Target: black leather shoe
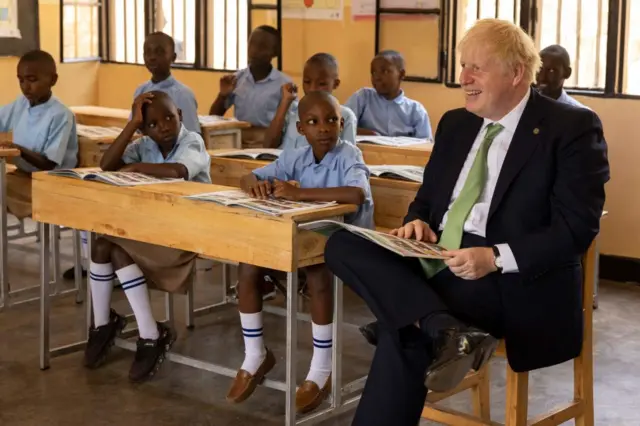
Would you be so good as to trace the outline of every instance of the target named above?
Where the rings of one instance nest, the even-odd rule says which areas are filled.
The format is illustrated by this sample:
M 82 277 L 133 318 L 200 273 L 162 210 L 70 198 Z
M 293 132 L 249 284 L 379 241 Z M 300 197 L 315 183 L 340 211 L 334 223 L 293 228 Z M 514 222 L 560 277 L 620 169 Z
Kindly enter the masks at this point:
M 378 322 L 373 322 L 360 327 L 359 326 L 359 330 L 363 336 L 364 336 L 368 343 L 374 346 L 377 346 L 378 338 Z
M 425 385 L 429 390 L 437 392 L 446 392 L 456 387 L 471 369 L 477 371 L 483 367 L 493 354 L 499 341 L 488 333 L 473 327 L 455 327 L 441 330 L 433 341 L 433 348 L 434 360 L 427 372 L 425 380 Z

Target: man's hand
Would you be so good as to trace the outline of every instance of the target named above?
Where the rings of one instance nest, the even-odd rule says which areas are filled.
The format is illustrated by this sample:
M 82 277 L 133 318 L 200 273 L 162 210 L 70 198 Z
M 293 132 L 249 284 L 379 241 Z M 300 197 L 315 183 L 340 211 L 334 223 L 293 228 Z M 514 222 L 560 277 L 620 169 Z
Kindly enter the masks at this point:
M 144 122 L 142 111 L 142 106 L 145 104 L 150 104 L 154 96 L 152 93 L 147 92 L 139 95 L 134 101 L 132 108 L 133 112 L 131 121 L 134 123 L 137 128 L 141 128 Z
M 419 241 L 423 241 L 431 243 L 435 243 L 437 240 L 437 236 L 431 229 L 428 224 L 418 219 L 409 222 L 402 227 L 392 230 L 389 234 L 402 238 L 411 239 L 415 234 L 415 239 Z
M 298 201 L 299 187 L 287 182 L 280 181 L 276 179 L 273 184 L 274 191 L 273 193 L 275 197 L 293 201 Z
M 242 178 L 240 184 L 242 190 L 250 195 L 250 196 L 261 199 L 266 199 L 271 195 L 272 191 L 272 184 L 268 180 L 262 181 L 258 180 L 256 176 L 253 173 L 249 173 Z
M 485 247 L 475 247 L 448 251 L 443 254 L 452 257 L 444 261 L 454 275 L 467 280 L 477 280 L 498 269 L 495 265 L 493 249 Z
M 235 90 L 237 82 L 237 77 L 233 74 L 223 76 L 220 80 L 220 95 L 227 97 Z

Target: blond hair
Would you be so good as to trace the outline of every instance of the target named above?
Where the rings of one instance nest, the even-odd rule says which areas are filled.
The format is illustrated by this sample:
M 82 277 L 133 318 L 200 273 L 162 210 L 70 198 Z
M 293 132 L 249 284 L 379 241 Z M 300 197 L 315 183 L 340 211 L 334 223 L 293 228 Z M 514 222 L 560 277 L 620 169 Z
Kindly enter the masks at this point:
M 457 46 L 458 52 L 462 52 L 466 49 L 484 46 L 488 47 L 495 58 L 512 70 L 518 63 L 524 67 L 524 82 L 528 85 L 532 83 L 536 74 L 541 66 L 540 56 L 531 37 L 520 27 L 508 21 L 496 19 L 483 19 L 477 21 L 464 35 Z

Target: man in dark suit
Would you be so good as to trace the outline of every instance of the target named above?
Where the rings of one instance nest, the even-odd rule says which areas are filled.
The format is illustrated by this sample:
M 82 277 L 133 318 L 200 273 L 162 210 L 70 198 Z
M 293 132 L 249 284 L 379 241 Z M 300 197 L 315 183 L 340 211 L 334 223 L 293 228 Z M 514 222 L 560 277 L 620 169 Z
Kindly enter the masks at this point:
M 529 88 L 541 62 L 532 40 L 518 27 L 502 20 L 479 20 L 460 41 L 461 65 L 460 82 L 465 95 L 465 108 L 448 111 L 438 124 L 433 152 L 425 170 L 423 183 L 405 218 L 404 226 L 392 232 L 397 236 L 439 243 L 448 250 L 446 261 L 407 259 L 347 231 L 335 232 L 326 243 L 325 260 L 333 272 L 362 297 L 378 320 L 377 347 L 371 369 L 353 424 L 360 426 L 416 426 L 428 390 L 445 391 L 454 388 L 470 369 L 480 369 L 494 352 L 498 338 L 505 337 L 508 361 L 515 372 L 527 371 L 564 362 L 579 355 L 582 339 L 581 258 L 597 234 L 605 197 L 604 185 L 609 179 L 607 152 L 600 121 L 592 111 L 562 104 L 543 96 Z

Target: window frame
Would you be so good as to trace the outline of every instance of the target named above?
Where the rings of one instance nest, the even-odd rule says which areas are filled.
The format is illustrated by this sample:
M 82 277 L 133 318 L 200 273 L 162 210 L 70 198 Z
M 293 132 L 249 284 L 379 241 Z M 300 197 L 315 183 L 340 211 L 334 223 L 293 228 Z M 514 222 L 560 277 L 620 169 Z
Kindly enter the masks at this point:
M 89 0 L 78 2 L 68 2 L 65 0 L 60 0 L 59 5 L 59 14 L 60 36 L 59 46 L 60 64 L 91 62 L 102 62 L 104 55 L 102 39 L 104 28 L 103 22 L 104 4 L 109 0 Z M 97 8 L 97 14 L 98 26 L 96 35 L 98 43 L 98 56 L 94 57 L 87 57 L 65 58 L 64 41 L 65 30 L 64 27 L 64 10 L 65 6 L 91 6 Z M 77 22 L 75 28 L 77 34 Z

